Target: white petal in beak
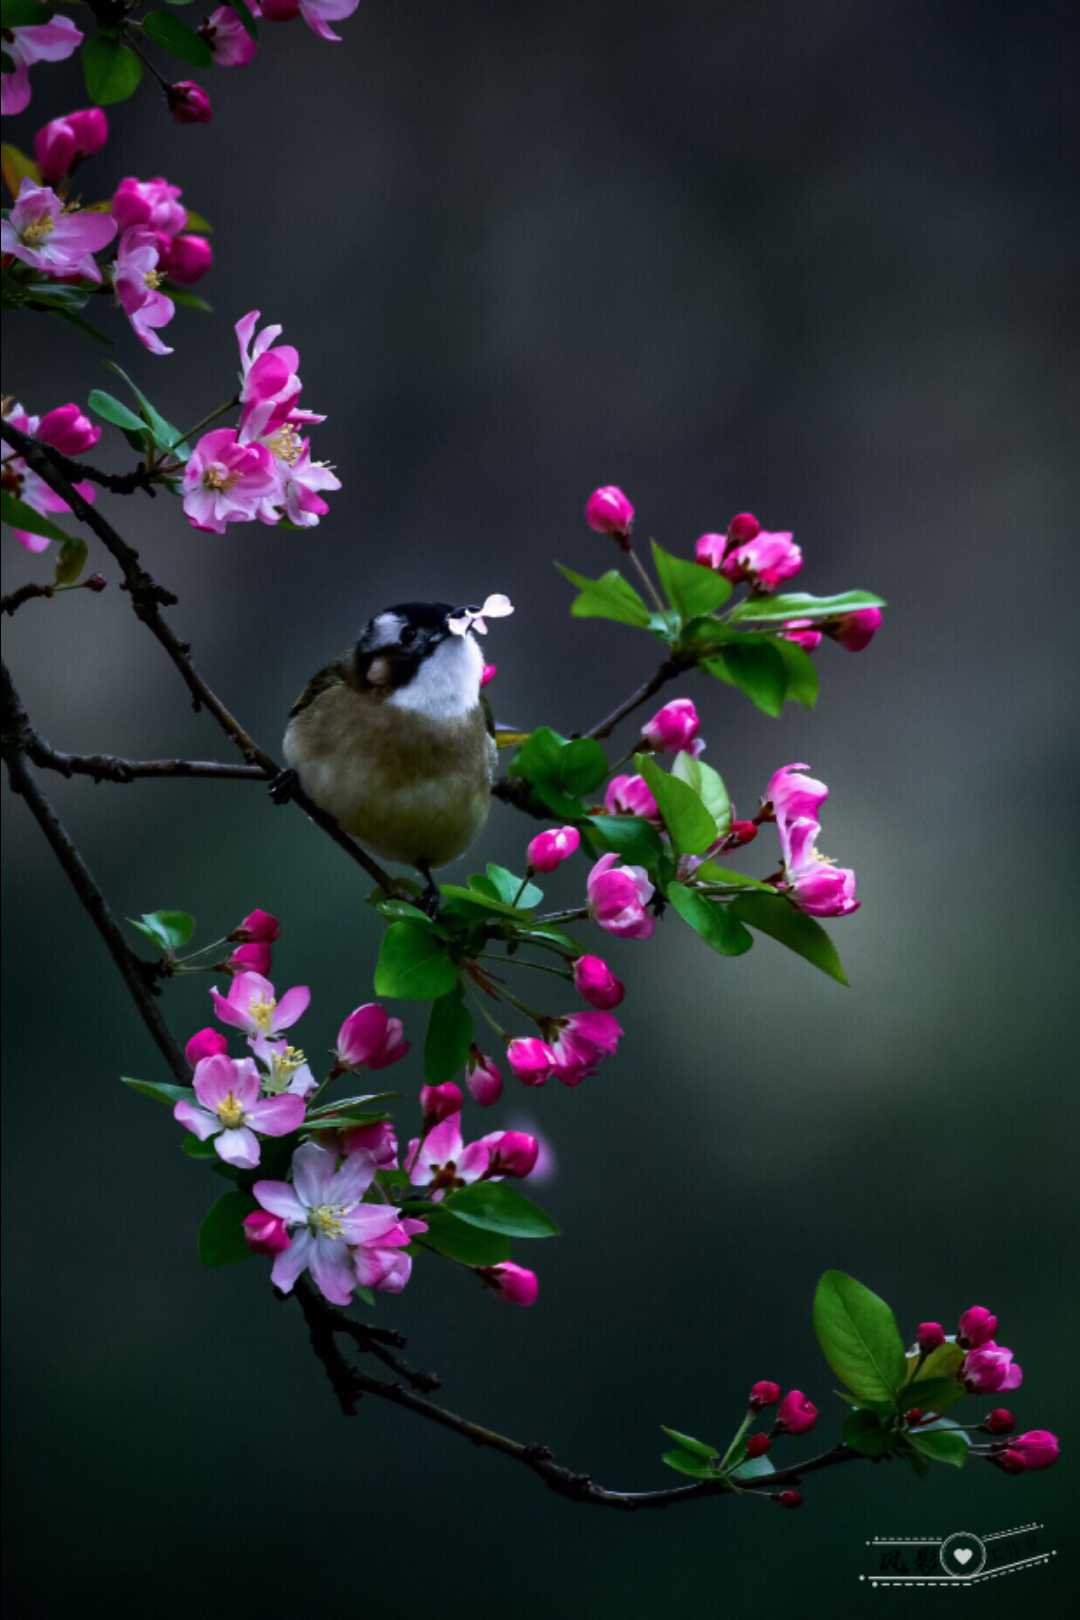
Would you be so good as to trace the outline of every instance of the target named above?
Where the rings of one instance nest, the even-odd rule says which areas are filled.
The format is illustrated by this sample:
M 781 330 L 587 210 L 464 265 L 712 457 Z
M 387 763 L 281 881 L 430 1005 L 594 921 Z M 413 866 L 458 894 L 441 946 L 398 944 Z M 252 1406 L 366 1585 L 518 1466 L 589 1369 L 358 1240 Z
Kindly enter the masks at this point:
M 487 628 L 486 619 L 507 617 L 514 612 L 513 605 L 505 594 L 488 595 L 479 610 L 464 610 L 457 616 L 447 621 L 447 628 L 452 634 L 465 635 L 470 629 L 479 634 L 486 634 Z

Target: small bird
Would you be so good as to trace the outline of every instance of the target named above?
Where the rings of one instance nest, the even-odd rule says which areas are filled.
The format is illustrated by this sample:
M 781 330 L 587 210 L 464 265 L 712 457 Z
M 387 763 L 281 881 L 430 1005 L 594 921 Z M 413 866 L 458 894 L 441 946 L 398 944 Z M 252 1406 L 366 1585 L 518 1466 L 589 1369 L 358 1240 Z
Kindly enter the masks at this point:
M 356 643 L 311 679 L 291 709 L 284 740 L 285 759 L 306 794 L 363 845 L 388 859 L 412 865 L 424 876 L 428 901 L 438 895 L 430 869 L 446 865 L 467 849 L 487 819 L 497 754 L 489 712 L 480 695 L 484 658 L 474 632 L 485 633 L 487 617 L 502 617 L 514 611 L 506 596 L 490 596 L 481 607 L 456 608 L 444 603 L 408 602 L 385 608 L 369 621 Z M 277 797 L 289 787 L 279 779 Z

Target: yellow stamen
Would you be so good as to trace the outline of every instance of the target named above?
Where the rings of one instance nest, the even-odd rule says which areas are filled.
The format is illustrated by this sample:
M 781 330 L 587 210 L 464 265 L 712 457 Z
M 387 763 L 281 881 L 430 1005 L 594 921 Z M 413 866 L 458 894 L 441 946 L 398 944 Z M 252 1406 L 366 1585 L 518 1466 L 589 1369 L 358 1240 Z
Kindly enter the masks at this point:
M 220 491 L 228 491 L 238 480 L 239 474 L 225 469 L 215 463 L 211 463 L 205 470 L 203 474 L 203 485 L 207 488 Z M 252 1015 L 258 1017 L 254 1010 L 255 1006 L 267 1007 L 272 1011 L 275 1003 L 252 1003 Z M 270 1024 L 266 1023 L 261 1026 L 268 1029 Z
M 263 1082 L 268 1093 L 277 1094 L 283 1092 L 287 1087 L 294 1073 L 305 1064 L 306 1058 L 303 1050 L 287 1045 L 281 1053 L 272 1053 L 270 1073 Z
M 161 284 L 162 276 L 160 272 L 154 268 L 145 272 L 143 278 L 145 285 L 152 290 L 158 289 Z
M 226 1129 L 235 1129 L 244 1123 L 244 1106 L 238 1102 L 234 1094 L 230 1091 L 216 1106 L 216 1111 L 220 1120 Z
M 311 1209 L 309 1216 L 309 1226 L 316 1236 L 335 1238 L 343 1236 L 343 1228 L 340 1217 L 344 1212 L 341 1206 L 324 1205 Z
M 51 216 L 45 214 L 27 224 L 20 232 L 20 239 L 23 244 L 31 248 L 36 247 L 53 233 L 55 226 L 55 221 Z
M 294 427 L 286 422 L 265 440 L 266 444 L 275 456 L 284 461 L 290 466 L 295 464 L 302 452 L 302 440 Z
M 276 1000 L 257 997 L 250 1002 L 247 1010 L 249 1015 L 263 1031 L 269 1031 L 272 1025 L 272 1017 L 276 1007 Z M 210 483 L 210 475 L 216 469 L 210 468 L 205 476 L 204 480 L 210 488 L 227 489 L 230 484 L 221 482 Z

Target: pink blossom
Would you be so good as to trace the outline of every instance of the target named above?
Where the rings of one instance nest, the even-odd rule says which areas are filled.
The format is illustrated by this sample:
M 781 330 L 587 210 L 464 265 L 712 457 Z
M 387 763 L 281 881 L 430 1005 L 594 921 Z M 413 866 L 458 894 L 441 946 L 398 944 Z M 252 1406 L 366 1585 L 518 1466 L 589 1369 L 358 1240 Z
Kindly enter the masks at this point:
M 226 1037 L 210 1026 L 195 1033 L 188 1041 L 185 1047 L 185 1059 L 193 1069 L 205 1058 L 222 1054 L 228 1051 L 228 1043 Z
M 784 817 L 778 821 L 778 831 L 783 857 L 783 879 L 779 886 L 801 911 L 818 917 L 848 916 L 860 907 L 856 894 L 856 876 L 852 869 L 839 868 L 817 850 L 816 840 L 820 832 L 820 824 L 808 817 L 800 817 L 789 823 Z
M 380 1070 L 386 1068 L 405 1056 L 410 1047 L 403 1037 L 403 1026 L 400 1019 L 389 1016 L 379 1003 L 366 1003 L 354 1009 L 346 1018 L 339 1029 L 334 1051 L 336 1070 L 356 1072 L 362 1069 Z
M 173 282 L 181 286 L 191 286 L 198 282 L 210 269 L 213 261 L 213 251 L 210 243 L 206 237 L 192 234 L 171 235 L 160 231 L 156 236 L 161 271 Z
M 863 650 L 868 646 L 882 623 L 882 613 L 880 608 L 872 606 L 859 609 L 827 621 L 824 626 L 825 633 L 849 651 L 856 652 Z
M 957 1333 L 957 1342 L 963 1349 L 971 1349 L 980 1347 L 993 1339 L 998 1327 L 998 1318 L 983 1306 L 974 1306 L 964 1311 L 959 1318 Z
M 260 520 L 273 526 L 283 518 L 300 528 L 313 527 L 329 510 L 328 503 L 319 495 L 320 490 L 337 491 L 343 486 L 328 463 L 311 460 L 309 439 L 302 439 L 289 420 L 257 440 L 273 453 L 277 483 L 275 489 L 262 503 L 259 513 Z
M 925 1322 L 918 1325 L 916 1336 L 916 1344 L 920 1352 L 925 1355 L 944 1344 L 947 1339 L 942 1324 L 935 1322 Z
M 269 973 L 272 963 L 272 949 L 269 944 L 254 942 L 237 946 L 226 959 L 225 965 L 233 973 L 252 971 L 264 975 Z
M 1057 1462 L 1060 1452 L 1060 1443 L 1057 1436 L 1050 1431 L 1035 1430 L 1024 1433 L 1011 1440 L 1006 1449 L 991 1459 L 1007 1472 L 1014 1473 L 1048 1468 Z
M 166 87 L 166 98 L 168 107 L 174 121 L 181 125 L 208 124 L 212 121 L 212 105 L 207 91 L 195 81 L 178 81 Z
M 385 1120 L 366 1125 L 359 1125 L 339 1133 L 343 1152 L 347 1155 L 363 1151 L 370 1154 L 379 1169 L 392 1169 L 397 1167 L 398 1145 L 393 1121 Z
M 502 1075 L 494 1060 L 474 1046 L 471 1050 L 465 1066 L 465 1082 L 471 1096 L 479 1106 L 491 1106 L 499 1100 L 503 1089 Z
M 593 491 L 586 504 L 585 513 L 587 525 L 595 532 L 613 537 L 625 543 L 628 539 L 633 523 L 635 512 L 633 505 L 621 489 L 616 486 L 603 486 Z
M 529 1176 L 536 1165 L 540 1150 L 539 1140 L 530 1134 L 514 1130 L 492 1132 L 480 1139 L 480 1144 L 487 1148 L 490 1156 L 489 1163 L 484 1179 L 500 1180 L 507 1176 L 522 1178 Z
M 526 1307 L 533 1305 L 537 1298 L 539 1289 L 537 1275 L 530 1270 L 508 1261 L 492 1267 L 477 1268 L 477 1275 L 503 1299 L 517 1306 Z
M 249 1045 L 261 1062 L 267 1066 L 262 1079 L 263 1088 L 269 1093 L 275 1095 L 285 1092 L 307 1099 L 317 1088 L 317 1082 L 302 1050 L 290 1044 L 285 1038 L 273 1039 L 263 1036 L 250 1037 Z
M 195 446 L 183 474 L 183 509 L 193 527 L 208 532 L 223 534 L 227 524 L 236 521 L 254 521 L 261 503 L 277 485 L 271 453 L 263 445 L 239 443 L 235 429 L 220 428 L 203 435 Z
M 340 36 L 333 32 L 329 23 L 343 20 L 351 16 L 357 8 L 360 0 L 299 0 L 299 11 L 308 27 L 323 39 L 333 42 L 340 42 Z
M 527 849 L 527 862 L 531 871 L 542 873 L 554 871 L 562 862 L 570 858 L 580 847 L 581 838 L 578 828 L 569 825 L 556 829 L 548 829 L 536 835 L 529 843 Z
M 257 50 L 256 42 L 247 31 L 235 10 L 230 5 L 220 5 L 204 21 L 199 30 L 211 50 L 215 64 L 220 67 L 243 66 L 249 64 Z
M 410 1234 L 393 1205 L 366 1204 L 362 1201 L 375 1176 L 376 1166 L 370 1153 L 352 1153 L 338 1166 L 337 1155 L 309 1140 L 295 1151 L 291 1162 L 292 1183 L 262 1179 L 254 1184 L 253 1194 L 263 1209 L 283 1220 L 292 1237 L 291 1247 L 276 1256 L 271 1274 L 273 1284 L 287 1294 L 304 1271 L 309 1269 L 320 1292 L 333 1304 L 348 1305 L 357 1283 L 357 1256 L 361 1250 L 373 1262 L 382 1250 L 408 1242 Z M 387 1263 L 379 1259 L 371 1268 L 381 1273 Z
M 70 512 L 70 506 L 47 485 L 5 441 L 0 446 L 0 465 L 2 469 L 3 487 L 35 511 L 45 515 Z M 39 437 L 42 419 L 28 414 L 19 403 L 12 403 L 4 419 L 33 439 Z M 52 542 L 47 537 L 14 527 L 12 532 L 21 545 L 34 554 L 45 551 Z M 78 481 L 73 486 L 83 498 L 92 504 L 96 498 L 94 486 L 86 481 Z M 78 407 L 59 407 L 60 413 Z
M 700 728 L 700 720 L 694 702 L 687 698 L 677 698 L 664 705 L 642 728 L 641 736 L 657 752 L 677 752 L 688 749 L 698 735 Z
M 297 369 L 299 362 L 298 350 L 289 345 L 273 346 L 282 329 L 281 325 L 270 325 L 254 335 L 261 311 L 251 310 L 234 325 L 241 361 L 241 386 L 239 398 L 242 406 L 239 431 L 239 443 L 246 444 L 269 433 L 286 422 L 301 393 L 302 385 Z
M 753 1384 L 749 1392 L 748 1405 L 751 1411 L 759 1411 L 768 1406 L 778 1403 L 781 1395 L 781 1387 L 778 1383 L 768 1380 L 759 1380 Z
M 510 1041 L 507 1050 L 507 1059 L 514 1076 L 527 1085 L 542 1085 L 552 1073 L 556 1061 L 554 1052 L 548 1043 L 536 1037 L 519 1037 Z
M 814 621 L 803 617 L 784 621 L 780 633 L 782 638 L 808 652 L 813 652 L 819 646 L 823 636 L 822 631 L 814 627 Z
M 144 226 L 173 237 L 184 229 L 187 219 L 187 211 L 180 201 L 181 189 L 160 176 L 144 181 L 130 175 L 121 181 L 113 194 L 111 209 L 114 220 L 122 231 L 137 226 Z
M 481 672 L 480 684 L 482 688 L 489 684 L 495 677 L 497 673 L 497 665 L 493 664 L 485 664 Z
M 258 1209 L 245 1216 L 242 1224 L 246 1242 L 255 1253 L 273 1257 L 290 1247 L 292 1240 L 283 1219 Z
M 116 224 L 108 215 L 81 211 L 66 212 L 60 199 L 50 187 L 37 185 L 28 177 L 22 180 L 17 198 L 8 217 L 0 222 L 0 252 L 9 254 L 51 277 L 83 276 L 96 283 L 102 280 L 101 270 L 92 256 L 111 242 L 116 233 Z
M 1015 1426 L 1016 1418 L 1010 1410 L 1003 1408 L 996 1408 L 991 1411 L 984 1420 L 982 1427 L 991 1433 L 997 1435 L 1011 1433 Z
M 51 185 L 71 172 L 81 158 L 96 154 L 105 146 L 108 136 L 108 121 L 103 108 L 93 107 L 73 112 L 50 121 L 37 131 L 34 138 L 34 153 L 43 183 Z
M 572 968 L 575 987 L 580 995 L 592 1006 L 601 1010 L 611 1010 L 624 1000 L 625 988 L 604 960 L 594 955 L 583 955 L 573 961 Z
M 804 774 L 811 768 L 804 763 L 793 763 L 780 768 L 770 777 L 762 800 L 763 808 L 778 819 L 794 820 L 800 816 L 818 820 L 821 807 L 830 793 L 826 785 Z
M 635 866 L 618 866 L 618 854 L 612 852 L 601 857 L 592 868 L 587 881 L 587 895 L 590 914 L 600 927 L 617 936 L 632 939 L 648 939 L 655 930 L 655 918 L 645 909 L 654 892 L 654 887 L 643 868 Z
M 463 1103 L 463 1095 L 460 1088 L 452 1080 L 441 1084 L 421 1086 L 419 1096 L 422 1114 L 422 1124 L 424 1131 L 451 1116 L 460 1113 Z
M 695 544 L 695 559 L 700 565 L 708 567 L 715 571 L 720 570 L 728 544 L 728 535 L 709 531 L 699 536 Z
M 755 590 L 774 591 L 780 583 L 798 573 L 802 565 L 802 550 L 794 543 L 792 534 L 786 531 L 771 532 L 761 531 L 757 537 L 728 551 L 723 558 L 720 571 L 732 582 L 749 582 Z
M 612 815 L 635 815 L 659 824 L 661 819 L 656 800 L 642 775 L 621 774 L 612 778 L 606 789 L 604 800 L 605 809 Z
M 272 914 L 260 908 L 255 908 L 252 912 L 248 913 L 228 936 L 228 940 L 272 943 L 280 936 L 280 925 L 278 919 Z
M 412 1259 L 406 1250 L 413 1237 L 428 1231 L 425 1221 L 406 1217 L 384 1234 L 372 1238 L 353 1249 L 353 1262 L 357 1282 L 363 1286 L 384 1292 L 399 1293 L 404 1289 L 411 1275 Z
M 462 1136 L 460 1111 L 444 1117 L 421 1138 L 414 1138 L 409 1142 L 404 1164 L 413 1185 L 428 1187 L 431 1200 L 438 1202 L 449 1191 L 468 1185 L 484 1177 L 488 1172 L 491 1156 L 489 1148 L 481 1140 L 465 1147 Z
M 763 529 L 760 522 L 753 513 L 738 513 L 730 521 L 728 526 L 727 535 L 732 544 L 740 545 L 756 539 Z
M 782 1400 L 779 1405 L 776 1422 L 778 1427 L 793 1435 L 805 1433 L 815 1426 L 819 1414 L 817 1408 L 802 1391 L 793 1388 Z
M 0 111 L 4 116 L 15 115 L 25 110 L 31 99 L 29 67 L 39 61 L 60 61 L 69 58 L 83 41 L 84 35 L 70 20 L 62 16 L 55 16 L 46 22 L 4 29 L 3 50 L 14 61 L 14 70 L 0 75 Z
M 127 315 L 138 338 L 151 353 L 162 355 L 174 352 L 157 335 L 157 330 L 170 322 L 175 314 L 175 304 L 159 290 L 162 277 L 159 268 L 159 257 L 156 233 L 147 227 L 132 227 L 122 231 L 113 273 L 117 299 Z
M 66 456 L 79 456 L 99 442 L 103 429 L 90 421 L 77 403 L 69 403 L 54 408 L 41 416 L 34 436 L 40 441 L 52 446 Z
M 310 1002 L 310 989 L 306 986 L 292 987 L 278 1000 L 273 984 L 256 972 L 243 972 L 234 978 L 225 997 L 214 987 L 210 992 L 215 1014 L 222 1023 L 240 1030 L 251 1036 L 275 1039 L 302 1017 Z
M 260 1162 L 260 1150 L 256 1132 L 273 1137 L 288 1135 L 302 1123 L 305 1111 L 303 1100 L 295 1095 L 261 1098 L 259 1074 L 253 1059 L 232 1060 L 223 1054 L 203 1058 L 195 1068 L 193 1084 L 198 1105 L 183 1099 L 175 1104 L 173 1116 L 202 1142 L 213 1137 L 216 1153 L 226 1162 L 240 1168 L 252 1168 Z
M 573 1013 L 556 1021 L 557 1032 L 550 1038 L 549 1044 L 555 1059 L 552 1069 L 553 1075 L 565 1085 L 575 1086 L 595 1073 L 602 1058 L 616 1051 L 622 1032 L 613 1014 L 605 1011 Z
M 1022 1385 L 1023 1377 L 1021 1366 L 1013 1360 L 1013 1351 L 990 1340 L 968 1351 L 960 1370 L 960 1377 L 969 1393 L 987 1394 L 1014 1390 Z

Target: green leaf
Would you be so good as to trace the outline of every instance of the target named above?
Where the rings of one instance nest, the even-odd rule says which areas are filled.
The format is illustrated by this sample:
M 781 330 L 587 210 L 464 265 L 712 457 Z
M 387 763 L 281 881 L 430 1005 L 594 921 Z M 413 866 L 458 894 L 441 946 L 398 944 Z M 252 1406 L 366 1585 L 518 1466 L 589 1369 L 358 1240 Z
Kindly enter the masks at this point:
M 88 548 L 85 541 L 77 537 L 64 540 L 55 566 L 54 583 L 58 585 L 72 585 L 79 579 L 88 557 Z
M 604 780 L 608 770 L 606 755 L 600 744 L 592 739 L 567 740 L 549 727 L 544 726 L 532 731 L 515 755 L 510 768 L 512 774 L 527 780 L 553 812 L 570 820 L 582 816 L 581 794 L 590 792 Z
M 372 1106 L 393 1100 L 400 1095 L 394 1091 L 385 1091 L 380 1093 L 356 1095 L 323 1104 L 308 1113 L 305 1123 L 313 1127 L 323 1128 L 323 1116 L 346 1119 L 350 1123 L 363 1123 L 385 1117 L 377 1113 L 372 1113 Z
M 680 1473 L 695 1479 L 714 1479 L 718 1477 L 716 1470 L 690 1452 L 678 1448 L 662 1452 L 661 1460 L 665 1465 Z
M 468 1224 L 514 1237 L 536 1239 L 558 1235 L 560 1229 L 546 1213 L 505 1182 L 476 1182 L 447 1196 L 440 1207 Z
M 150 1082 L 129 1077 L 121 1076 L 121 1082 L 138 1093 L 173 1108 L 177 1101 L 195 1101 L 195 1095 L 193 1087 L 168 1083 Z
M 909 1447 L 926 1459 L 960 1468 L 967 1462 L 970 1444 L 962 1433 L 954 1429 L 936 1429 L 931 1427 L 907 1432 L 905 1438 Z
M 846 987 L 848 982 L 841 960 L 829 934 L 815 919 L 797 909 L 786 897 L 773 893 L 739 893 L 731 903 L 731 911 L 737 918 L 773 938 Z
M 596 855 L 615 852 L 626 862 L 644 867 L 652 873 L 662 856 L 663 848 L 659 834 L 653 825 L 641 817 L 602 814 L 588 818 L 583 828 Z
M 534 909 L 543 899 L 543 891 L 532 882 L 527 883 L 522 890 L 522 879 L 507 869 L 494 863 L 488 863 L 486 870 L 486 884 L 490 886 L 496 898 L 513 908 Z M 483 881 L 472 877 L 469 882 L 473 886 L 481 885 Z
M 679 1447 L 697 1457 L 706 1460 L 717 1458 L 720 1454 L 717 1448 L 665 1425 L 660 1425 L 663 1432 L 676 1442 Z
M 458 967 L 447 954 L 445 944 L 430 929 L 410 920 L 393 922 L 384 935 L 376 968 L 374 987 L 377 995 L 406 1000 L 428 1000 L 445 996 L 458 982 Z
M 0 175 L 12 197 L 16 198 L 23 178 L 30 178 L 36 186 L 41 184 L 40 169 L 35 160 L 10 143 L 0 143 Z
M 965 1358 L 965 1351 L 954 1342 L 946 1342 L 930 1353 L 919 1365 L 920 1359 L 916 1354 L 908 1358 L 909 1377 L 913 1375 L 917 1365 L 920 1382 L 932 1379 L 948 1379 L 957 1380 L 960 1368 Z M 957 1388 L 962 1391 L 962 1386 L 957 1381 Z
M 741 1482 L 753 1479 L 766 1477 L 775 1472 L 774 1466 L 768 1456 L 762 1456 L 745 1461 L 730 1471 L 730 1477 L 735 1480 Z
M 450 1258 L 471 1266 L 490 1266 L 500 1264 L 511 1257 L 511 1244 L 507 1235 L 458 1220 L 440 1206 L 424 1211 L 423 1218 L 429 1227 L 427 1233 L 422 1235 L 423 1244 Z
M 571 605 L 571 616 L 586 618 L 603 618 L 640 628 L 649 628 L 651 613 L 640 595 L 617 569 L 609 570 L 595 580 L 557 563 L 556 567 L 581 593 Z
M 88 396 L 88 406 L 97 416 L 127 432 L 143 436 L 147 431 L 146 422 L 108 392 L 98 389 L 92 389 Z
M 665 772 L 647 755 L 637 755 L 633 762 L 652 792 L 676 853 L 701 853 L 717 840 L 715 818 L 702 802 L 697 793 L 682 780 Z
M 198 1233 L 198 1253 L 203 1265 L 218 1266 L 236 1263 L 252 1257 L 254 1252 L 246 1242 L 242 1224 L 245 1216 L 259 1207 L 253 1197 L 246 1192 L 232 1191 L 222 1195 L 211 1208 L 204 1219 Z
M 433 1003 L 425 1042 L 424 1059 L 424 1075 L 427 1084 L 440 1084 L 452 1078 L 464 1065 L 474 1038 L 473 1018 L 463 1001 L 461 989 L 457 988 Z
M 880 1418 L 875 1412 L 860 1409 L 850 1413 L 842 1427 L 842 1439 L 846 1445 L 866 1456 L 882 1456 L 894 1448 L 894 1435 L 882 1426 Z
M 730 830 L 732 821 L 731 802 L 724 783 L 718 772 L 702 760 L 694 758 L 688 751 L 682 751 L 677 754 L 672 767 L 672 776 L 682 781 L 693 790 L 714 819 L 717 838 L 725 837 Z
M 44 24 L 53 16 L 53 8 L 48 5 L 42 5 L 36 0 L 0 0 L 0 25 L 7 29 Z
M 433 919 L 417 906 L 409 902 L 398 899 L 378 899 L 373 902 L 376 910 L 382 915 L 393 920 L 409 919 L 414 920 L 429 928 L 433 927 Z
M 857 1398 L 873 1401 L 893 1401 L 906 1378 L 906 1355 L 891 1308 L 880 1298 L 845 1272 L 829 1269 L 818 1282 L 813 1305 L 813 1324 L 821 1349 L 830 1367 Z
M 185 233 L 208 235 L 213 233 L 213 227 L 205 217 L 196 211 L 188 208 L 184 229 Z M 191 3 L 191 0 L 183 0 L 183 3 Z M 171 0 L 171 3 L 177 3 L 177 0 Z
M 111 105 L 128 99 L 139 85 L 142 75 L 142 64 L 139 58 L 130 48 L 119 41 L 99 33 L 84 42 L 81 53 L 84 77 L 90 99 L 98 105 Z
M 123 369 L 114 362 L 108 361 L 109 368 L 125 382 L 139 403 L 140 411 L 157 447 L 172 452 L 181 462 L 186 462 L 190 454 L 189 444 L 181 442 L 181 431 L 163 417 Z
M 819 597 L 806 593 L 791 593 L 775 596 L 751 596 L 736 606 L 727 617 L 729 623 L 756 621 L 764 622 L 802 618 L 820 619 L 850 612 L 861 607 L 886 605 L 883 598 L 863 590 L 854 590 L 827 597 Z
M 131 926 L 165 952 L 172 953 L 186 945 L 192 936 L 195 926 L 195 919 L 185 912 L 174 910 L 163 910 L 142 915 L 140 919 L 128 919 Z
M 926 1411 L 940 1412 L 964 1396 L 966 1392 L 963 1386 L 956 1377 L 934 1377 L 920 1379 L 905 1386 L 898 1400 L 898 1406 L 901 1412 L 916 1408 Z
M 820 685 L 817 667 L 813 659 L 807 651 L 782 637 L 776 637 L 772 643 L 786 666 L 787 681 L 786 700 L 796 702 L 809 709 L 815 708 Z
M 0 493 L 0 521 L 35 535 L 64 543 L 75 543 L 66 533 L 9 492 L 5 490 Z
M 193 66 L 206 67 L 212 63 L 213 55 L 205 40 L 189 26 L 166 12 L 150 11 L 142 17 L 142 26 L 148 37 L 167 51 Z
M 693 561 L 676 557 L 657 544 L 654 539 L 651 544 L 654 565 L 664 594 L 684 623 L 699 615 L 709 615 L 730 598 L 733 587 L 723 575 Z
M 744 888 L 772 895 L 776 892 L 772 885 L 739 871 L 725 867 L 712 860 L 706 860 L 699 865 L 693 875 L 698 882 L 716 883 L 738 888 Z
M 723 955 L 734 956 L 743 954 L 752 947 L 753 939 L 748 930 L 736 919 L 730 915 L 731 907 L 718 901 L 710 900 L 679 882 L 671 882 L 667 889 L 667 898 L 680 916 L 714 950 Z
M 171 300 L 178 306 L 191 308 L 204 312 L 213 312 L 213 306 L 204 298 L 185 288 L 179 287 L 170 281 L 166 281 L 163 288 Z
M 721 648 L 715 656 L 704 660 L 702 666 L 711 674 L 740 689 L 758 709 L 773 718 L 779 717 L 788 687 L 787 663 L 773 642 L 766 640 L 747 640 L 732 641 Z

